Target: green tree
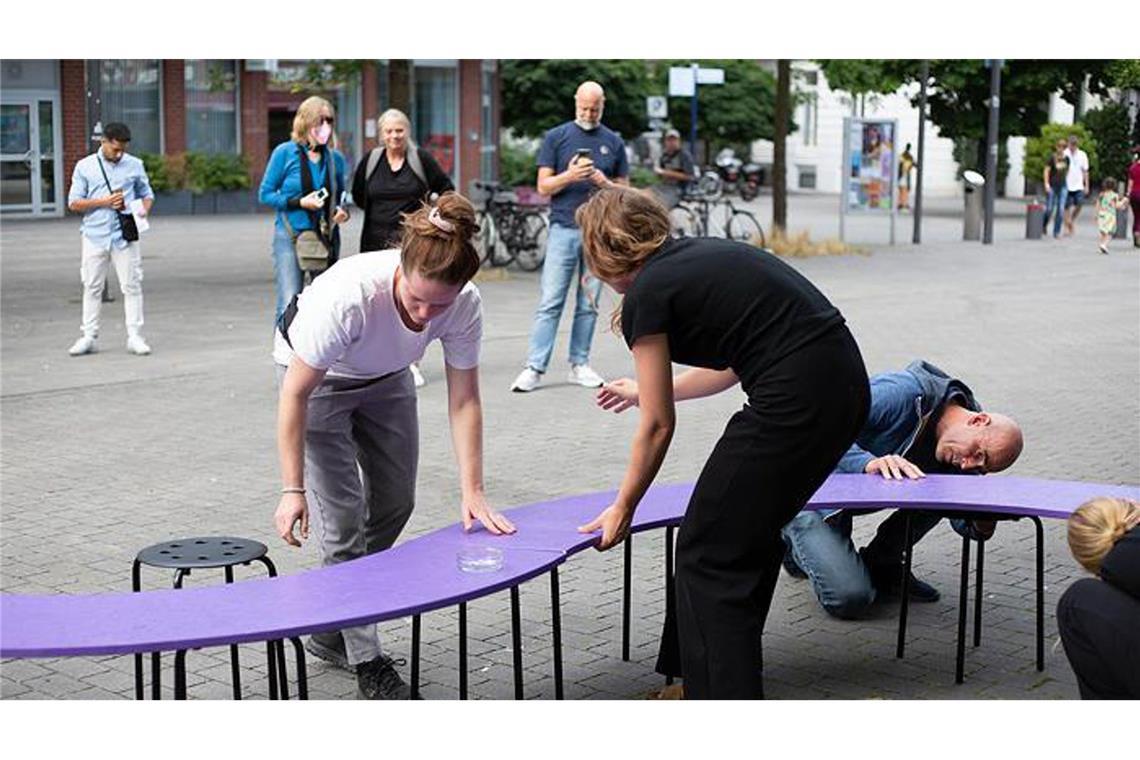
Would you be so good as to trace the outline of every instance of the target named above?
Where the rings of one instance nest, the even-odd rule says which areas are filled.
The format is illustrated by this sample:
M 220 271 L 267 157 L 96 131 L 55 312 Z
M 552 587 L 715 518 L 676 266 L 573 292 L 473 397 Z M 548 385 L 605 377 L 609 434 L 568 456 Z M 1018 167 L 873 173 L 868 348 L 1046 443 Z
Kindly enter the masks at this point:
M 649 93 L 649 66 L 642 60 L 557 60 L 505 60 L 501 62 L 502 124 L 521 136 L 539 137 L 552 127 L 574 118 L 574 93 L 579 84 L 587 80 L 597 81 L 605 90 L 606 98 L 603 122 L 629 140 L 647 128 L 646 97 Z
M 1126 178 L 1131 161 L 1130 154 L 1131 142 L 1129 133 L 1130 121 L 1127 107 L 1116 103 L 1110 103 L 1099 109 L 1086 113 L 1082 122 L 1088 130 L 1095 144 L 1099 158 L 1099 165 L 1095 171 L 1090 167 L 1090 178 L 1097 183 L 1104 177 L 1112 177 L 1119 181 Z
M 1088 155 L 1090 166 L 1090 179 L 1098 175 L 1100 164 L 1100 154 L 1097 142 L 1083 123 L 1063 124 L 1050 123 L 1042 126 L 1038 135 L 1027 140 L 1023 165 L 1023 173 L 1029 182 L 1039 186 L 1043 184 L 1044 167 L 1058 142 L 1065 140 L 1071 135 L 1076 135 L 1080 141 L 1080 147 Z

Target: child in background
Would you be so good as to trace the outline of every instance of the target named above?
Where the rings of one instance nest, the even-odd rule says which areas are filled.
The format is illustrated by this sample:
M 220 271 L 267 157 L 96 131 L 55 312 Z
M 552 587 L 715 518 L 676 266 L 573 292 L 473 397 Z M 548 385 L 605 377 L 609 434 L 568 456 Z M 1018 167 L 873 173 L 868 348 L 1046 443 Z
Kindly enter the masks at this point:
M 1129 201 L 1116 192 L 1116 180 L 1110 177 L 1103 179 L 1102 188 L 1097 200 L 1097 224 L 1100 237 L 1099 242 L 1099 252 L 1108 255 L 1108 243 L 1112 238 L 1116 230 L 1117 218 L 1117 210 L 1125 207 Z

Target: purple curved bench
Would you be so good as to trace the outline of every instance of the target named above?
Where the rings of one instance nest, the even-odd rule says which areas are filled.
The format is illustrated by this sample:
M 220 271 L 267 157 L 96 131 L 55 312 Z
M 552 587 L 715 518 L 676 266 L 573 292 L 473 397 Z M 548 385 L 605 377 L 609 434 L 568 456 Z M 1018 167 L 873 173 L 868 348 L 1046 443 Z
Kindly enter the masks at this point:
M 413 616 L 413 687 L 418 675 L 419 615 L 453 605 L 460 605 L 460 693 L 466 694 L 465 603 L 505 589 L 511 589 L 517 696 L 521 696 L 521 667 L 518 640 L 518 585 L 550 572 L 554 629 L 556 697 L 562 696 L 557 568 L 568 556 L 593 546 L 598 536 L 577 533 L 577 526 L 593 518 L 614 499 L 614 491 L 551 500 L 507 511 L 519 530 L 514 536 L 495 537 L 479 529 L 466 535 L 456 524 L 406 542 L 384 552 L 347 563 L 286 576 L 204 588 L 83 595 L 0 595 L 0 658 L 122 654 L 165 651 L 286 638 L 408 616 Z M 866 475 L 833 475 L 810 501 L 808 508 L 875 508 L 922 509 L 959 514 L 984 513 L 1038 520 L 1039 628 L 1043 614 L 1040 586 L 1043 553 L 1039 517 L 1066 518 L 1080 503 L 1097 496 L 1119 496 L 1140 500 L 1140 487 L 1006 477 L 930 476 L 920 481 L 890 481 Z M 692 485 L 660 485 L 649 490 L 634 519 L 632 533 L 666 527 L 666 578 L 672 578 L 672 533 L 682 520 Z M 461 547 L 488 543 L 504 550 L 505 562 L 501 572 L 466 574 L 457 568 L 454 555 Z M 626 541 L 623 656 L 628 659 L 630 540 Z

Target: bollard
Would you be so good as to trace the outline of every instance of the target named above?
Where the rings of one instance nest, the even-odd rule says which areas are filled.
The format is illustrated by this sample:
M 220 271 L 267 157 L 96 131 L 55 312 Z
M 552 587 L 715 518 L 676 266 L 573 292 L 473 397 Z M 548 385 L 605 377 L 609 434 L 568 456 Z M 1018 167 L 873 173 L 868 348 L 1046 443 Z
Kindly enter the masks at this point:
M 1117 239 L 1126 239 L 1129 235 L 1131 228 L 1129 213 L 1129 209 L 1126 207 L 1116 209 L 1116 230 L 1114 236 Z
M 1026 238 L 1033 240 L 1041 239 L 1044 231 L 1044 206 L 1035 199 L 1026 205 Z
M 983 214 L 983 195 L 981 191 L 985 183 L 984 176 L 974 171 L 968 170 L 963 173 L 964 187 L 964 199 L 965 203 L 963 240 L 980 240 Z

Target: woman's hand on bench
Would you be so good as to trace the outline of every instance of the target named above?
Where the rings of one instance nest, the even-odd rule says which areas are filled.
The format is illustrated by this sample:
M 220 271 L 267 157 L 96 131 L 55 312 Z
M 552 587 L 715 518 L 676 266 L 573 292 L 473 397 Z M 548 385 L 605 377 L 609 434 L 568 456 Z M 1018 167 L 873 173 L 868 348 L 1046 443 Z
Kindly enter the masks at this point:
M 476 519 L 492 534 L 511 534 L 517 531 L 515 526 L 503 515 L 490 507 L 483 492 L 472 494 L 462 497 L 461 516 L 464 531 L 469 533 Z
M 869 474 L 878 473 L 887 479 L 917 479 L 925 477 L 925 473 L 904 457 L 897 455 L 886 455 L 871 460 L 866 465 L 865 472 Z
M 286 543 L 300 548 L 301 544 L 294 534 L 294 526 L 300 521 L 300 536 L 302 540 L 307 540 L 309 535 L 309 511 L 304 493 L 289 492 L 283 494 L 274 515 L 274 519 L 278 534 Z

